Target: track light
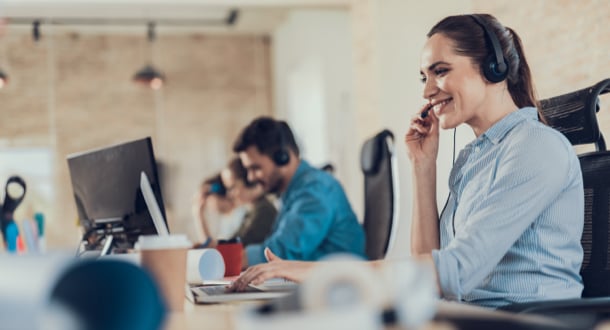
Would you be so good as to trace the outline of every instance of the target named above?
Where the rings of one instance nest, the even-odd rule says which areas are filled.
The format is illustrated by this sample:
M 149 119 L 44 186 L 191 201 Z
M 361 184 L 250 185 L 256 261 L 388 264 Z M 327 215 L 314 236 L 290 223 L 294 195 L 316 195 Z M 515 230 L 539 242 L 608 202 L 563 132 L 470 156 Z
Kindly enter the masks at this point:
M 40 31 L 40 22 L 39 20 L 35 20 L 32 24 L 32 36 L 34 41 L 37 42 L 39 41 L 41 36 Z
M 133 81 L 147 86 L 155 90 L 160 89 L 163 85 L 165 81 L 165 76 L 151 64 L 147 64 L 141 69 L 137 71 L 133 77 Z M 152 45 L 154 41 L 155 37 L 155 32 L 154 30 L 155 26 L 152 22 L 148 24 L 148 41 L 150 48 L 150 56 L 151 58 L 150 63 L 152 63 Z
M 4 71 L 0 69 L 0 89 L 4 87 L 8 82 L 8 76 Z

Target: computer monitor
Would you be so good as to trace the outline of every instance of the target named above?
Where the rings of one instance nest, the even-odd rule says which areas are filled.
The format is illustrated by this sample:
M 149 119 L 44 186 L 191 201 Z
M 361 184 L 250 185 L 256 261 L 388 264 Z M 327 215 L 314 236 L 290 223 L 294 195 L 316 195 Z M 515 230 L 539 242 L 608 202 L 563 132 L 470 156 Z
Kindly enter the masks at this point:
M 153 150 L 151 137 L 111 146 L 100 149 L 69 155 L 67 159 L 79 219 L 84 231 L 83 241 L 86 245 L 85 250 L 101 249 L 101 245 L 105 238 L 110 237 L 114 248 L 123 249 L 132 248 L 140 235 L 152 235 L 157 234 L 153 221 L 146 204 L 140 186 L 141 171 L 145 173 L 148 178 L 164 219 L 166 219 L 161 190 Z

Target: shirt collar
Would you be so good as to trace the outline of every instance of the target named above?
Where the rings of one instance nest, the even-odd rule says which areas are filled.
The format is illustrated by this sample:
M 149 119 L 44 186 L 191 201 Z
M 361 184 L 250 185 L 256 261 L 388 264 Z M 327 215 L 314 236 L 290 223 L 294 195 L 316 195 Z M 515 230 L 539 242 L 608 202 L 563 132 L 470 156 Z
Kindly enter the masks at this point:
M 525 107 L 511 113 L 507 115 L 487 130 L 483 135 L 493 143 L 498 144 L 506 136 L 508 132 L 520 123 L 526 120 L 537 120 L 537 112 L 536 108 L 532 107 Z
M 298 160 L 300 161 L 299 165 L 296 171 L 290 181 L 286 190 L 282 193 L 280 197 L 282 200 L 286 198 L 291 190 L 295 185 L 297 185 L 301 178 L 311 167 L 309 163 L 303 159 Z

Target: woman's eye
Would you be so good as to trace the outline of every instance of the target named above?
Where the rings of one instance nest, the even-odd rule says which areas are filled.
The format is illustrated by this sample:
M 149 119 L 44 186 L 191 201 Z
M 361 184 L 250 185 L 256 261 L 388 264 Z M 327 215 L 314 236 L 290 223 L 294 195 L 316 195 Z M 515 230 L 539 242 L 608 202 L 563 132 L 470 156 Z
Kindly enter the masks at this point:
M 439 68 L 434 71 L 435 74 L 441 76 L 448 72 L 449 70 L 445 68 Z
M 427 80 L 426 81 L 426 77 L 422 76 L 421 78 L 420 76 L 420 81 L 425 84 Z

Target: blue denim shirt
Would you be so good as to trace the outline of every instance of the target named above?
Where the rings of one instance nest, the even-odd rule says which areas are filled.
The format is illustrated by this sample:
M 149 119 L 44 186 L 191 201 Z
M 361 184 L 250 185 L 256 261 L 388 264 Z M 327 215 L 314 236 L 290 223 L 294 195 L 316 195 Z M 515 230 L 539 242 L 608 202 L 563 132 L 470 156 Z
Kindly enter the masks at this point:
M 579 162 L 571 145 L 561 133 L 537 121 L 537 113 L 535 108 L 524 108 L 508 115 L 468 145 L 460 153 L 449 177 L 450 199 L 440 219 L 440 250 L 434 250 L 432 254 L 439 277 L 442 294 L 445 299 L 464 301 L 488 307 L 497 307 L 515 302 L 522 302 L 580 297 L 583 287 L 579 271 L 584 256 L 580 241 L 584 219 L 584 196 L 582 178 Z
M 299 166 L 287 188 L 280 198 L 282 205 L 270 236 L 261 244 L 250 245 L 245 248 L 249 265 L 266 262 L 263 251 L 265 247 L 269 247 L 275 254 L 284 259 L 314 261 L 332 253 L 349 253 L 364 257 L 364 247 L 365 242 L 364 233 L 339 182 L 330 174 L 310 166 L 305 160 L 301 160 Z

